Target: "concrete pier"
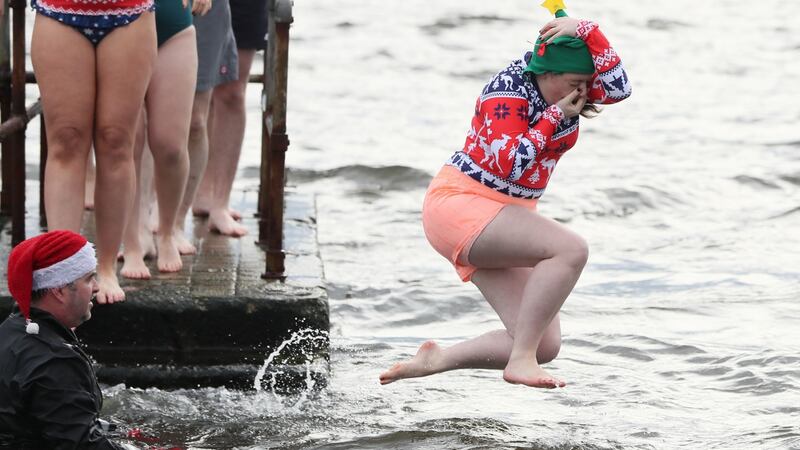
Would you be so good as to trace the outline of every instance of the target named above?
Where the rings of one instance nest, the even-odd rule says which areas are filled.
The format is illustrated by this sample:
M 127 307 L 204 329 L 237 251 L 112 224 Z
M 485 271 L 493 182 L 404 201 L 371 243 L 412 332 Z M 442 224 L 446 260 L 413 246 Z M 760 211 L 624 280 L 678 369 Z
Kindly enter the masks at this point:
M 284 282 L 263 280 L 265 253 L 257 244 L 258 224 L 251 212 L 255 207 L 255 192 L 245 195 L 243 223 L 250 233 L 239 240 L 208 232 L 203 219 L 192 218 L 193 241 L 198 249 L 197 255 L 183 256 L 184 270 L 173 274 L 160 274 L 153 260 L 148 262 L 153 278 L 149 280 L 121 280 L 127 299 L 124 303 L 94 306 L 92 319 L 75 331 L 95 360 L 99 381 L 110 384 L 124 383 L 129 386 L 155 386 L 165 388 L 206 386 L 252 387 L 255 374 L 269 354 L 296 331 L 309 328 L 327 332 L 329 328 L 329 312 L 322 265 L 316 239 L 316 212 L 313 198 L 287 190 L 284 223 L 286 278 Z M 10 248 L 9 223 L 0 223 L 2 230 L 0 245 L 0 263 L 3 275 L 0 284 L 0 317 L 5 318 L 13 305 L 6 284 L 7 259 Z M 305 376 L 305 359 L 290 349 L 273 366 L 286 373 L 301 372 Z M 313 377 L 319 382 L 324 382 L 328 356 L 327 339 L 324 345 L 314 347 Z M 91 241 L 93 234 L 93 216 L 87 211 L 84 233 Z M 299 381 L 288 376 L 283 387 L 288 390 Z M 39 233 L 36 226 L 26 231 L 29 237 Z

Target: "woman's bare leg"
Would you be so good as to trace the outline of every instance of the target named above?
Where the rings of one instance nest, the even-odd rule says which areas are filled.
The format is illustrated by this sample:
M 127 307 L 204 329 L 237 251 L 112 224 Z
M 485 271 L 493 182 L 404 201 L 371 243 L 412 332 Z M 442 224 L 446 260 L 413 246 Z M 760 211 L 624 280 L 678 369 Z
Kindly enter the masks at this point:
M 88 158 L 87 156 L 86 176 L 84 198 L 84 208 L 88 210 L 94 210 L 94 204 L 95 173 L 94 154 L 90 147 Z
M 495 310 L 506 328 L 489 332 L 477 337 L 443 349 L 432 341 L 425 342 L 411 360 L 397 364 L 381 375 L 380 380 L 383 385 L 400 379 L 425 376 L 452 370 L 469 368 L 478 369 L 504 369 L 508 363 L 514 341 L 513 337 L 522 297 L 524 287 L 532 273 L 531 268 L 511 268 L 509 269 L 479 269 L 473 276 L 472 280 Z M 544 364 L 554 359 L 558 354 L 561 339 L 559 318 L 557 314 L 549 325 L 537 352 L 537 360 Z
M 498 368 L 505 361 L 503 378 L 511 383 L 550 388 L 565 384 L 548 374 L 539 365 L 555 357 L 560 347 L 560 325 L 556 314 L 574 286 L 588 258 L 588 250 L 584 240 L 558 223 L 522 207 L 506 206 L 475 241 L 468 256 L 468 261 L 480 269 L 473 276 L 473 280 L 496 311 L 509 332 L 495 331 L 444 350 L 427 341 L 412 360 L 394 367 L 380 377 L 383 383 L 402 378 L 421 376 L 464 367 Z
M 142 179 L 142 161 L 145 151 L 145 122 L 144 111 L 141 112 L 135 136 L 134 147 L 134 162 L 136 174 L 136 183 L 135 196 L 125 229 L 123 237 L 123 250 L 122 254 L 124 262 L 120 272 L 121 276 L 132 279 L 151 279 L 151 274 L 144 261 L 145 255 L 140 234 L 141 217 L 147 210 L 142 209 L 143 186 Z
M 172 37 L 159 48 L 158 61 L 147 94 L 146 100 L 148 113 L 148 139 L 155 163 L 155 183 L 158 202 L 159 229 L 157 238 L 158 248 L 158 267 L 160 272 L 175 272 L 181 270 L 182 263 L 175 235 L 182 232 L 182 228 L 176 228 L 176 218 L 186 185 L 189 169 L 188 145 L 190 122 L 197 75 L 197 57 L 195 31 L 193 27 L 189 27 Z
M 139 242 L 141 243 L 145 259 L 157 257 L 157 251 L 153 229 L 150 225 L 149 221 L 153 211 L 156 210 L 156 199 L 154 189 L 154 163 L 152 153 L 144 138 L 145 143 L 144 150 L 141 156 L 141 161 L 139 165 L 141 173 L 139 176 L 141 185 L 138 190 L 140 194 L 140 201 L 139 206 L 140 210 L 139 225 Z
M 96 212 L 98 263 L 97 269 L 99 288 L 96 299 L 100 303 L 124 301 L 125 295 L 119 285 L 116 273 L 116 258 L 135 193 L 135 173 L 133 157 L 134 137 L 147 86 L 149 82 L 156 56 L 156 42 L 154 13 L 146 12 L 130 24 L 112 31 L 97 47 L 97 94 L 95 136 L 95 149 L 97 164 Z
M 238 79 L 218 86 L 214 88 L 212 106 L 214 113 L 210 125 L 209 165 L 198 192 L 197 198 L 193 207 L 193 213 L 200 215 L 209 214 L 209 227 L 223 234 L 240 237 L 247 232 L 246 228 L 234 221 L 241 219 L 241 213 L 230 209 L 230 196 L 237 169 L 242 147 L 245 129 L 246 113 L 245 103 L 250 71 L 256 51 L 251 49 L 239 49 Z
M 537 358 L 537 350 L 548 327 L 576 283 L 588 258 L 588 247 L 583 239 L 560 224 L 522 207 L 511 205 L 505 207 L 480 235 L 472 247 L 469 256 L 469 261 L 478 268 L 532 267 L 531 274 L 524 286 L 515 326 L 514 343 L 504 375 L 505 381 L 539 387 L 551 387 L 556 380 L 542 369 Z
M 31 57 L 42 99 L 48 146 L 48 155 L 45 173 L 45 206 L 49 230 L 64 229 L 80 232 L 84 206 L 85 179 L 88 156 L 92 141 L 92 133 L 95 117 L 95 50 L 90 41 L 74 29 L 37 13 L 33 31 L 31 47 Z
M 176 226 L 179 230 L 175 234 L 178 247 L 181 254 L 192 254 L 196 252 L 195 247 L 185 238 L 184 227 L 186 216 L 194 201 L 197 189 L 205 171 L 208 160 L 208 119 L 212 90 L 195 92 L 193 101 L 188 144 L 189 154 L 189 175 L 176 219 Z

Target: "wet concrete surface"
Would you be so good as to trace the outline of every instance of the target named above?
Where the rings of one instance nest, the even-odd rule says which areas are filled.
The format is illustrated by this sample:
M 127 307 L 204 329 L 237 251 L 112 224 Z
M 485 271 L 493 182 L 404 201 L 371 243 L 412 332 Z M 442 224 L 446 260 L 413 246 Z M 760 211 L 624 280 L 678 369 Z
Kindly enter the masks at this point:
M 95 361 L 99 379 L 109 384 L 124 383 L 137 386 L 186 387 L 222 385 L 245 388 L 252 385 L 254 375 L 271 351 L 298 330 L 308 328 L 327 331 L 329 327 L 329 310 L 322 263 L 317 246 L 315 198 L 287 191 L 284 232 L 286 277 L 284 281 L 265 280 L 261 276 L 265 271 L 265 254 L 257 243 L 258 219 L 245 208 L 242 222 L 248 229 L 249 235 L 236 239 L 209 232 L 204 219 L 191 218 L 191 239 L 198 249 L 197 255 L 183 256 L 184 267 L 179 273 L 159 274 L 155 260 L 146 261 L 154 277 L 149 280 L 121 280 L 127 301 L 111 305 L 94 305 L 92 319 L 75 330 Z M 10 223 L 2 222 L 2 240 L 0 244 L 0 262 L 3 274 L 0 284 L 0 317 L 5 317 L 11 309 L 12 301 L 6 286 L 7 259 L 10 248 Z M 304 363 L 289 353 L 280 362 L 285 372 L 292 372 L 291 366 Z M 86 212 L 84 233 L 91 241 L 94 234 L 92 213 Z M 322 367 L 318 361 L 328 361 L 327 341 L 325 347 L 315 349 L 316 367 Z M 29 226 L 27 237 L 41 232 L 36 226 Z M 244 194 L 245 201 L 255 196 L 254 192 Z M 254 206 L 254 202 L 246 201 L 243 206 Z

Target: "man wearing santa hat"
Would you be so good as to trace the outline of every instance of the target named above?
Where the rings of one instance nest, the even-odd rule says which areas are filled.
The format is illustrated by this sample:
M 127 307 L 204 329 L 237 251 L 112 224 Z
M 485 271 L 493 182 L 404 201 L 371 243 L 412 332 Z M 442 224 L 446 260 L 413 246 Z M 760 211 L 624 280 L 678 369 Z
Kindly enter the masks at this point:
M 102 405 L 102 396 L 90 360 L 80 347 L 73 329 L 91 317 L 92 299 L 99 287 L 95 278 L 96 261 L 94 247 L 83 237 L 70 231 L 59 230 L 46 233 L 24 241 L 13 249 L 8 259 L 8 288 L 17 305 L 13 312 L 0 326 L 0 448 L 37 448 L 122 449 L 119 445 L 108 440 L 104 430 L 109 425 L 98 418 Z

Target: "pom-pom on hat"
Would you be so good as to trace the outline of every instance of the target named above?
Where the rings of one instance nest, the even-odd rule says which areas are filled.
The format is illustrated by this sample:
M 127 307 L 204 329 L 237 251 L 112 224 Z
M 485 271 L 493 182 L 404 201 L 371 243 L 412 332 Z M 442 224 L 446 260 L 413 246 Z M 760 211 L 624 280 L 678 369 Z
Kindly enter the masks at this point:
M 593 74 L 595 70 L 593 60 L 584 41 L 578 38 L 569 36 L 559 36 L 547 44 L 540 38 L 536 40 L 534 51 L 525 72 L 532 72 L 536 74 L 542 74 L 547 72 L 562 73 L 572 73 Z M 567 16 L 563 0 L 545 0 L 542 6 L 546 8 L 558 18 Z
M 27 322 L 26 331 L 30 334 L 38 334 L 38 325 L 30 321 L 30 307 L 32 291 L 62 287 L 77 280 L 88 273 L 93 272 L 97 266 L 94 248 L 82 235 L 66 230 L 57 230 L 42 234 L 24 241 L 13 248 L 8 260 L 8 287 L 12 296 L 16 301 Z

